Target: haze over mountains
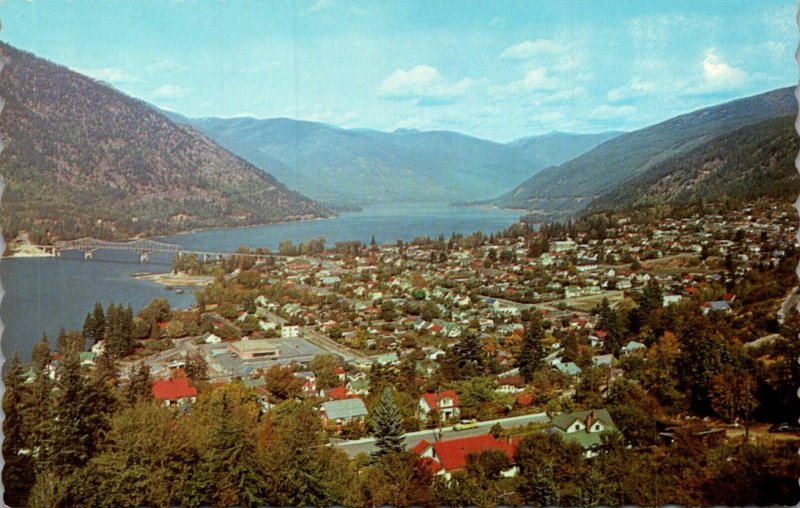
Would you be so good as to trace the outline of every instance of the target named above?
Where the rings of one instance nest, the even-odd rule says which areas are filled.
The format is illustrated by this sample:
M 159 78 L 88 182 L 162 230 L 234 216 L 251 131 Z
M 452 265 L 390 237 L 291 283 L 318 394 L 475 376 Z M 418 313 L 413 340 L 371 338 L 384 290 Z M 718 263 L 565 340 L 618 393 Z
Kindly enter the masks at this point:
M 635 192 L 634 186 L 659 179 L 647 175 L 651 170 L 662 176 L 678 165 L 687 161 L 703 162 L 719 146 L 734 147 L 729 141 L 712 142 L 722 136 L 728 136 L 742 128 L 775 119 L 797 116 L 797 103 L 793 88 L 784 88 L 688 113 L 646 128 L 621 135 L 565 163 L 542 170 L 510 192 L 484 203 L 502 207 L 529 211 L 534 219 L 563 219 L 589 207 L 594 200 L 604 200 L 603 196 L 612 192 L 620 200 Z M 771 157 L 764 152 L 758 152 L 760 146 L 771 142 L 769 136 L 782 128 L 785 135 L 789 128 L 788 122 L 766 125 L 767 129 L 754 128 L 749 132 L 740 135 L 748 138 L 753 152 L 747 155 L 756 166 L 774 167 L 762 157 Z M 731 178 L 734 174 L 731 164 L 714 164 L 708 167 L 717 170 L 727 168 L 725 174 Z M 769 176 L 755 174 L 750 177 L 755 181 Z M 721 191 L 720 186 L 725 182 L 719 181 L 716 191 Z M 609 198 L 599 203 L 610 204 Z M 796 136 L 792 130 L 788 136 Z M 633 180 L 641 176 L 644 180 Z
M 212 226 L 231 226 L 327 216 L 331 211 L 287 188 L 268 174 L 226 151 L 195 130 L 174 123 L 145 104 L 96 81 L 5 44 L 0 44 L 0 55 L 6 63 L 0 74 L 0 93 L 5 101 L 0 127 L 5 146 L 0 162 L 5 188 L 1 206 L 3 234 L 9 239 L 20 230 L 32 230 L 39 237 L 49 234 L 57 238 L 86 236 L 125 237 L 140 234 L 152 234 Z
M 583 134 L 552 133 L 502 144 L 448 131 L 422 131 L 404 129 L 391 132 L 362 129 L 344 129 L 324 124 L 290 119 L 218 118 L 189 119 L 175 113 L 165 112 L 172 120 L 194 126 L 222 146 L 268 172 L 287 185 L 319 201 L 341 205 L 360 205 L 382 202 L 461 202 L 478 200 L 511 189 L 544 167 L 571 159 L 621 133 Z

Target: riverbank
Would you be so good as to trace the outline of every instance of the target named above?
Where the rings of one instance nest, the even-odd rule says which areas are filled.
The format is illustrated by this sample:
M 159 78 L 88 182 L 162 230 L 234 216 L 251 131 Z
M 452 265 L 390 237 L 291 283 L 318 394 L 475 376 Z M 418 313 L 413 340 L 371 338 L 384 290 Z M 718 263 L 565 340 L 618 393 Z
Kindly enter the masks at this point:
M 170 273 L 143 273 L 133 274 L 132 277 L 138 280 L 144 280 L 156 283 L 164 286 L 181 287 L 201 287 L 209 285 L 215 279 L 211 276 L 199 275 L 178 274 Z
M 53 257 L 53 255 L 38 247 L 25 242 L 10 242 L 5 247 L 2 258 L 32 258 Z

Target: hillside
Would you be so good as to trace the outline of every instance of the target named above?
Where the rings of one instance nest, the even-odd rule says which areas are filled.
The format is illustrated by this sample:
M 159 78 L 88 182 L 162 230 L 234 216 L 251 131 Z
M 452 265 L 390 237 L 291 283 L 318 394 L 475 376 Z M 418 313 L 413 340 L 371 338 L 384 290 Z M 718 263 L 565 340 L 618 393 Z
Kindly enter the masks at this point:
M 196 130 L 174 123 L 144 103 L 124 95 L 106 85 L 2 43 L 0 50 L 5 65 L 0 74 L 0 94 L 6 102 L 0 120 L 0 132 L 6 144 L 0 162 L 5 188 L 0 206 L 3 234 L 9 239 L 22 230 L 30 230 L 35 241 L 50 238 L 73 238 L 89 235 L 115 238 L 166 233 L 201 227 L 234 226 L 324 216 L 331 212 L 279 183 L 271 176 L 218 146 Z
M 720 136 L 689 152 L 660 163 L 611 192 L 595 200 L 586 208 L 587 212 L 628 209 L 667 204 L 678 206 L 715 201 L 745 202 L 759 198 L 775 198 L 794 201 L 800 193 L 800 178 L 794 164 L 800 146 L 794 124 L 797 116 L 791 115 L 754 124 Z
M 521 138 L 508 144 L 545 167 L 561 164 L 589 151 L 599 145 L 624 133 L 620 131 L 610 131 L 596 134 L 580 134 L 560 132 L 552 132 L 544 135 Z
M 587 145 L 578 134 L 574 142 L 565 141 L 561 147 L 551 141 L 540 146 L 533 140 L 520 146 L 496 143 L 448 131 L 398 130 L 390 133 L 365 129 L 343 129 L 319 123 L 287 119 L 221 118 L 190 119 L 168 112 L 174 120 L 196 127 L 222 146 L 272 174 L 280 180 L 317 200 L 337 204 L 360 205 L 379 202 L 451 202 L 468 201 L 509 190 L 554 159 L 562 162 Z
M 590 202 L 665 161 L 683 155 L 721 135 L 755 123 L 797 113 L 797 103 L 791 87 L 770 92 L 722 104 L 679 116 L 647 128 L 621 135 L 568 162 L 542 170 L 512 191 L 488 202 L 501 207 L 529 210 L 535 216 L 545 219 L 564 218 L 586 207 Z

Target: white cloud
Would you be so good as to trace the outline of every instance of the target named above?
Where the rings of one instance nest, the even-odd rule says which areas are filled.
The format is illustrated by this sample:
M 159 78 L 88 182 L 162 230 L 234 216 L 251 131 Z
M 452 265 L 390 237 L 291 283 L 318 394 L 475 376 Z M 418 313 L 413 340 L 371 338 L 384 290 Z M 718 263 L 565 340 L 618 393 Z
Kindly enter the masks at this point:
M 140 81 L 136 77 L 131 75 L 124 70 L 116 67 L 96 68 L 89 68 L 73 67 L 74 71 L 88 76 L 97 80 L 104 81 L 110 83 L 122 83 Z
M 538 67 L 528 72 L 522 79 L 520 79 L 502 86 L 494 86 L 489 88 L 489 93 L 497 97 L 504 97 L 524 95 L 529 95 L 534 92 L 541 91 L 546 91 L 558 89 L 561 85 L 561 80 L 550 74 L 546 68 L 542 67 Z
M 702 64 L 702 79 L 701 83 L 686 90 L 687 94 L 699 94 L 723 91 L 733 89 L 745 83 L 748 79 L 748 74 L 744 71 L 738 68 L 734 67 L 723 61 L 714 48 L 705 51 L 705 57 Z
M 397 69 L 381 82 L 378 89 L 378 97 L 397 100 L 414 99 L 438 99 L 443 100 L 452 99 L 463 94 L 473 83 L 472 79 L 466 78 L 454 83 L 449 81 L 434 67 L 426 65 L 419 65 L 408 70 Z
M 181 98 L 185 96 L 188 91 L 183 87 L 175 85 L 165 84 L 154 89 L 150 94 L 151 98 L 164 99 L 170 99 Z
M 657 90 L 657 86 L 655 82 L 641 78 L 640 76 L 634 76 L 627 85 L 611 89 L 607 94 L 607 99 L 612 102 L 623 100 L 634 97 L 638 97 L 651 94 Z
M 522 42 L 507 48 L 500 54 L 500 57 L 505 59 L 528 60 L 544 56 L 550 56 L 558 54 L 564 51 L 565 47 L 561 44 L 551 39 L 536 39 Z

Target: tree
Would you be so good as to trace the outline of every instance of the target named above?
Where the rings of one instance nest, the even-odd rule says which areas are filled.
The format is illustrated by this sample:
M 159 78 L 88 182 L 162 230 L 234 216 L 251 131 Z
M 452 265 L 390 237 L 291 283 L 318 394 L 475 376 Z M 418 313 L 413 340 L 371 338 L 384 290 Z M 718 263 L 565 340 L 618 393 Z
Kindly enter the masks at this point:
M 95 336 L 95 327 L 94 318 L 91 312 L 87 312 L 82 329 L 82 333 L 84 340 L 92 344 L 96 344 L 97 340 Z
M 192 382 L 194 385 L 207 380 L 208 376 L 207 372 L 208 366 L 207 362 L 199 352 L 193 351 L 187 354 L 184 367 L 184 371 L 187 376 Z
M 732 421 L 739 416 L 745 420 L 745 441 L 749 440 L 749 422 L 751 414 L 759 404 L 756 394 L 757 383 L 751 373 L 738 371 L 732 367 L 728 367 L 722 372 L 711 377 L 711 405 L 715 412 L 728 421 Z
M 44 333 L 40 341 L 39 341 L 32 347 L 31 356 L 33 366 L 36 371 L 40 373 L 44 371 L 51 361 L 51 353 L 49 341 L 46 333 Z
M 484 370 L 484 355 L 479 338 L 475 333 L 468 331 L 458 344 L 455 345 L 452 350 L 455 356 L 458 377 L 462 379 L 467 379 L 481 374 Z
M 147 364 L 140 362 L 130 379 L 125 391 L 125 397 L 131 405 L 143 400 L 152 400 L 152 380 L 150 372 L 150 368 Z
M 378 402 L 374 408 L 371 415 L 373 434 L 376 439 L 376 445 L 378 448 L 378 455 L 383 455 L 393 452 L 401 452 L 406 448 L 403 440 L 402 419 L 402 414 L 392 398 L 391 388 L 385 387 Z
M 607 298 L 603 298 L 599 312 L 598 327 L 607 332 L 607 336 L 605 344 L 607 351 L 618 356 L 622 347 L 622 343 L 624 336 L 624 325 L 620 313 L 611 307 Z
M 341 381 L 335 371 L 339 366 L 339 360 L 331 354 L 319 354 L 312 359 L 309 365 L 310 370 L 314 373 L 317 379 L 317 386 L 320 390 L 334 387 L 340 385 Z
M 5 487 L 4 500 L 7 505 L 14 506 L 21 506 L 25 505 L 28 494 L 33 485 L 34 473 L 32 455 L 19 453 L 26 447 L 27 436 L 23 414 L 24 395 L 22 363 L 18 353 L 14 354 L 7 372 L 4 376 L 4 383 L 5 391 L 3 395 L 2 406 L 4 415 L 3 424 L 3 438 L 2 447 L 4 462 L 2 473 L 2 480 Z
M 423 464 L 413 452 L 405 451 L 389 453 L 381 456 L 359 473 L 357 486 L 347 504 L 354 506 L 426 506 L 431 504 L 431 493 L 432 473 Z
M 542 324 L 542 318 L 540 313 L 534 312 L 531 320 L 526 328 L 521 347 L 517 360 L 517 365 L 522 376 L 526 383 L 531 382 L 534 374 L 542 365 L 546 355 L 543 342 L 544 336 L 544 330 Z
M 105 332 L 106 324 L 105 315 L 102 304 L 96 301 L 93 312 L 93 317 L 92 322 L 94 326 L 94 330 L 92 337 L 95 343 L 105 339 Z
M 274 365 L 267 370 L 265 377 L 265 388 L 274 396 L 281 401 L 297 397 L 302 393 L 303 383 L 301 379 L 294 375 L 292 369 L 282 365 Z

